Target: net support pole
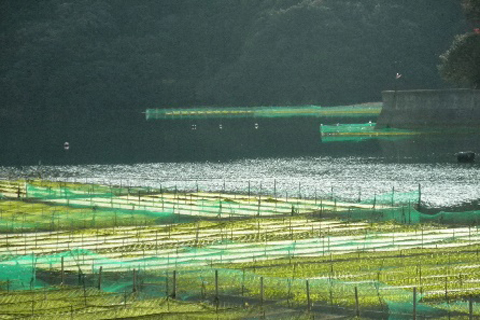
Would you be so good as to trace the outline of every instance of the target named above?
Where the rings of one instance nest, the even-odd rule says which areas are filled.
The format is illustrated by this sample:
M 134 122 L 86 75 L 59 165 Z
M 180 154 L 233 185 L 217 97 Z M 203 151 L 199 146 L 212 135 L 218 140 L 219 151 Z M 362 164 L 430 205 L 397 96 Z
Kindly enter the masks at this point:
M 261 201 L 261 195 L 259 195 L 258 201 L 257 216 L 258 217 L 260 217 Z
M 445 300 L 448 304 L 449 303 L 448 294 L 448 278 L 449 277 L 445 276 Z
M 175 299 L 176 297 L 176 290 L 177 282 L 176 284 L 177 277 L 176 270 L 174 270 L 173 273 L 173 277 L 172 282 L 173 280 L 172 287 L 173 287 L 172 290 L 172 298 Z
M 311 310 L 311 306 L 310 293 L 309 280 L 306 280 L 306 288 L 307 304 L 307 311 L 310 312 Z
M 469 320 L 472 320 L 473 318 L 473 300 L 471 295 L 469 298 Z
M 134 294 L 137 290 L 137 276 L 136 269 L 133 269 L 133 278 L 132 291 Z
M 99 269 L 98 282 L 98 290 L 101 290 L 102 288 L 102 272 L 103 268 L 101 265 Z
M 356 317 L 360 317 L 359 306 L 358 292 L 358 288 L 356 287 L 354 288 L 355 300 L 355 311 Z
M 31 290 L 35 288 L 36 280 L 36 257 L 35 253 L 32 252 L 32 269 Z
M 274 197 L 276 200 L 276 179 L 274 179 L 274 189 L 273 187 L 274 191 L 273 189 Z
M 416 306 L 417 308 L 416 303 L 417 293 L 417 289 L 415 286 L 413 289 L 413 315 L 412 319 L 415 320 L 416 320 Z
M 218 312 L 219 304 L 219 287 L 218 270 L 215 270 L 215 303 L 216 309 Z
M 61 284 L 64 284 L 65 280 L 64 265 L 64 258 L 62 255 L 61 260 Z
M 86 276 L 84 273 L 82 276 L 83 295 L 84 297 L 84 304 L 86 308 L 87 305 L 87 298 L 86 285 L 85 281 L 86 283 Z
M 391 204 L 392 207 L 394 207 L 394 200 L 395 192 L 395 188 L 393 185 L 392 189 Z
M 264 300 L 264 278 L 262 277 L 260 277 L 260 299 L 261 305 L 263 308 Z
M 421 198 L 422 194 L 421 189 L 421 184 L 418 184 L 418 209 L 420 209 L 421 205 Z
M 165 291 L 167 299 L 168 300 L 170 294 L 169 291 L 169 278 L 168 271 L 166 271 L 165 282 Z

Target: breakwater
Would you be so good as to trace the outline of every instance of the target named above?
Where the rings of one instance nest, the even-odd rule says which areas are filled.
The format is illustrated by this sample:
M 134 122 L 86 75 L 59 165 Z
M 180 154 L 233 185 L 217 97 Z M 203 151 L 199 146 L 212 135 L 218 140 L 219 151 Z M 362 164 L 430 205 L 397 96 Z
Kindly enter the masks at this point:
M 474 127 L 480 125 L 480 90 L 466 89 L 449 89 L 447 90 L 404 90 L 395 91 L 391 90 L 382 92 L 383 103 L 383 107 L 377 122 L 377 128 L 383 128 L 387 127 L 402 128 L 447 127 Z

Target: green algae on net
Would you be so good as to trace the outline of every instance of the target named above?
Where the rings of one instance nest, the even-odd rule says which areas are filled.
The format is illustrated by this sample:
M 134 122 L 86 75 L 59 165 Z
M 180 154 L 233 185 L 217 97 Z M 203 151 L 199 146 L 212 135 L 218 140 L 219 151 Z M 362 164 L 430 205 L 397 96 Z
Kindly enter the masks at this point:
M 147 109 L 145 113 L 147 120 L 167 119 L 191 119 L 214 118 L 249 118 L 247 117 L 262 118 L 291 117 L 374 117 L 378 116 L 381 110 L 381 103 L 366 103 L 357 105 L 328 107 L 323 107 L 314 105 L 300 106 L 279 106 L 255 107 L 207 108 L 209 107 L 197 108 L 169 109 Z
M 362 141 L 368 139 L 373 139 L 394 140 L 405 139 L 412 136 L 427 135 L 440 135 L 444 134 L 453 135 L 461 135 L 480 134 L 480 130 L 475 127 L 454 127 L 450 128 L 446 127 L 431 127 L 411 129 L 402 129 L 389 127 L 377 128 L 375 122 L 368 122 L 370 123 L 357 124 L 350 124 L 320 125 L 320 131 L 322 142 L 327 142 Z
M 376 123 L 370 122 L 363 124 L 347 124 L 325 125 L 320 125 L 320 130 L 322 142 L 360 141 L 373 138 L 390 139 L 401 139 L 416 135 L 431 133 L 435 133 L 435 131 L 417 131 L 405 129 L 389 128 L 384 128 L 376 129 Z

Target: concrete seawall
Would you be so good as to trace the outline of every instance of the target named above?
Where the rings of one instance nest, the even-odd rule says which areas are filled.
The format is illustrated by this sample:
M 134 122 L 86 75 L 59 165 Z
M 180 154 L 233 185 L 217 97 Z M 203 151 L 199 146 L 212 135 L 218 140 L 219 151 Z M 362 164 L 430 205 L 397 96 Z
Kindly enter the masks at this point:
M 383 107 L 380 115 L 377 121 L 377 127 L 382 128 L 386 127 L 403 128 L 440 127 L 469 127 L 480 126 L 480 90 L 464 89 L 450 89 L 448 90 L 428 90 L 386 91 L 382 91 L 383 103 Z

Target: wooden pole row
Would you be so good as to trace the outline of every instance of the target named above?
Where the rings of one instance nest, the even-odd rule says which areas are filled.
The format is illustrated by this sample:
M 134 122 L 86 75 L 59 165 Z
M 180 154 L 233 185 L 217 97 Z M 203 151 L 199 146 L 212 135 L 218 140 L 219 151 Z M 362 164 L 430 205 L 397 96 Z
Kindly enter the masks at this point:
M 166 291 L 167 299 L 170 298 L 177 299 L 177 271 L 174 269 L 172 279 L 172 288 L 170 293 L 169 286 L 169 281 L 168 272 L 166 272 Z M 216 310 L 218 310 L 220 304 L 219 279 L 219 273 L 216 269 L 214 275 L 215 287 L 214 302 Z M 412 312 L 412 319 L 417 320 L 417 288 L 413 287 Z M 312 308 L 311 291 L 309 280 L 306 280 L 307 311 L 311 312 Z M 358 288 L 354 286 L 355 312 L 355 316 L 360 318 L 360 308 Z M 265 292 L 264 277 L 260 277 L 260 304 L 263 309 L 265 301 Z M 132 289 L 132 293 L 138 292 L 138 279 L 137 270 L 133 269 Z M 79 281 L 82 284 L 84 293 L 84 302 L 86 305 L 86 286 L 85 275 L 80 270 Z M 98 281 L 97 286 L 98 290 L 102 290 L 103 268 L 104 267 L 100 266 L 98 276 Z M 469 319 L 473 319 L 473 300 L 470 296 L 468 301 L 469 311 Z M 61 284 L 65 284 L 64 265 L 64 256 L 61 259 Z M 202 295 L 205 294 L 204 290 L 205 282 L 202 280 Z M 244 278 L 242 281 L 242 296 L 244 289 Z M 445 295 L 448 294 L 446 289 Z

